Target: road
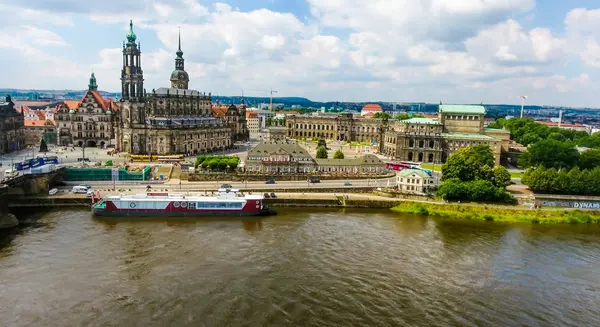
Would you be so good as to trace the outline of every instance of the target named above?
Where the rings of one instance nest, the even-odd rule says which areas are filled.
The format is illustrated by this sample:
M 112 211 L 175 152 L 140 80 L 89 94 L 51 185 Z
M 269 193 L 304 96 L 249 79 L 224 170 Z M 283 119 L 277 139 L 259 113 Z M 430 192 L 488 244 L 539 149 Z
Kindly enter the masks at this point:
M 150 184 L 147 182 L 119 182 L 115 184 L 115 189 L 127 189 L 146 190 L 147 185 L 151 185 L 152 189 L 159 190 L 171 190 L 169 191 L 184 190 L 189 191 L 193 190 L 218 189 L 223 184 L 231 184 L 233 188 L 246 189 L 280 189 L 284 188 L 291 189 L 306 189 L 308 190 L 318 188 L 346 188 L 350 189 L 360 187 L 385 187 L 389 184 L 391 186 L 395 185 L 394 178 L 385 178 L 383 179 L 355 180 L 323 180 L 319 183 L 310 184 L 305 181 L 281 181 L 274 184 L 267 184 L 261 181 L 244 183 L 240 182 L 221 181 L 211 182 L 190 182 L 184 181 L 180 184 L 176 181 L 172 181 L 162 184 Z M 113 183 L 109 181 L 103 181 L 101 182 L 66 182 L 67 186 L 59 187 L 62 190 L 69 190 L 75 185 L 84 184 L 92 186 L 95 189 L 113 189 Z M 352 186 L 345 186 L 344 182 L 350 182 Z

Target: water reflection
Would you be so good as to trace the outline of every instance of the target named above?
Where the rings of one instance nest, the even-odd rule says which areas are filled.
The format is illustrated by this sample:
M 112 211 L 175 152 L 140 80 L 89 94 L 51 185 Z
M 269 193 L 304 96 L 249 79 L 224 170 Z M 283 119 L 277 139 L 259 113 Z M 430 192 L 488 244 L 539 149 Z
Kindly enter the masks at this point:
M 600 227 L 505 225 L 493 223 L 448 221 L 367 210 L 308 210 L 284 209 L 276 217 L 219 219 L 127 219 L 93 220 L 88 212 L 75 211 L 46 215 L 40 219 L 41 228 L 25 228 L 14 234 L 0 232 L 0 242 L 8 243 L 0 251 L 0 281 L 3 303 L 0 309 L 3 324 L 41 326 L 86 325 L 203 326 L 519 326 L 523 325 L 600 326 Z

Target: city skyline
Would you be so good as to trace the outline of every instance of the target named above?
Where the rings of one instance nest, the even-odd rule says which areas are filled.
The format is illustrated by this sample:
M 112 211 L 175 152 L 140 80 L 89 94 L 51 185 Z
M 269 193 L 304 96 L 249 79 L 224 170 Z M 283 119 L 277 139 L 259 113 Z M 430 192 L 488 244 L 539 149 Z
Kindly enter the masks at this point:
M 272 88 L 279 91 L 278 96 L 301 96 L 316 101 L 400 101 L 460 103 L 495 103 L 520 104 L 520 95 L 529 95 L 527 103 L 580 107 L 600 107 L 596 96 L 600 63 L 600 29 L 594 24 L 600 17 L 600 9 L 593 9 L 593 1 L 574 1 L 568 4 L 557 1 L 506 1 L 488 4 L 478 0 L 468 1 L 459 6 L 449 1 L 435 1 L 428 6 L 407 1 L 379 1 L 357 4 L 346 1 L 256 1 L 251 4 L 236 1 L 218 2 L 187 0 L 168 2 L 103 2 L 102 6 L 65 0 L 49 6 L 37 0 L 9 1 L 0 7 L 9 16 L 0 29 L 1 44 L 9 62 L 0 81 L 0 88 L 43 89 L 82 89 L 93 70 L 96 74 L 100 90 L 120 91 L 121 49 L 131 18 L 141 46 L 146 90 L 168 86 L 178 41 L 177 34 L 180 26 L 191 89 L 214 94 L 230 95 L 269 96 L 264 91 Z

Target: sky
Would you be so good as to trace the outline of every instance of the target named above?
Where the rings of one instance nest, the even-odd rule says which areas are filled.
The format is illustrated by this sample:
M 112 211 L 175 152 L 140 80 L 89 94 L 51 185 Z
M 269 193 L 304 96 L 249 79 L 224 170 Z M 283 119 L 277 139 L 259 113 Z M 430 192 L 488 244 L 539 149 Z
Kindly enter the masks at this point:
M 86 89 L 91 72 L 95 72 L 100 90 L 120 92 L 121 52 L 131 18 L 142 50 L 142 63 L 147 91 L 168 85 L 177 47 L 177 35 L 180 28 L 186 69 L 190 76 L 190 88 L 219 95 L 269 96 L 269 89 L 278 90 L 276 96 L 296 96 L 318 101 L 368 101 L 520 104 L 520 95 L 527 95 L 527 104 L 600 107 L 600 2 L 593 0 L 254 0 L 209 1 L 201 0 L 107 0 L 91 2 L 78 0 L 3 0 L 0 4 L 0 50 L 2 54 L 0 88 L 43 89 Z

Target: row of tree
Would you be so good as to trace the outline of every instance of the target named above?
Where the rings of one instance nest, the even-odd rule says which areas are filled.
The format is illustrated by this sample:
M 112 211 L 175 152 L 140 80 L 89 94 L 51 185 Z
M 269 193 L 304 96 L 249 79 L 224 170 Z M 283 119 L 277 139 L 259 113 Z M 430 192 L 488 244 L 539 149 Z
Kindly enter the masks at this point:
M 196 160 L 194 165 L 196 169 L 199 165 L 202 168 L 208 168 L 212 170 L 218 170 L 223 171 L 228 170 L 233 170 L 237 168 L 240 162 L 240 158 L 236 156 L 219 156 L 205 155 L 201 155 L 196 158 Z
M 495 162 L 491 148 L 487 145 L 479 145 L 471 147 L 463 148 L 458 150 L 452 155 L 448 159 L 442 167 L 442 184 L 438 186 L 436 194 L 446 200 L 459 201 L 494 202 L 502 202 L 507 203 L 514 202 L 514 197 L 505 189 L 511 182 L 511 175 L 503 166 L 495 166 Z
M 530 169 L 526 171 L 522 178 L 522 182 L 526 185 L 533 191 L 537 193 L 565 194 L 580 195 L 600 195 L 600 167 L 582 170 L 576 167 L 569 169 L 546 168 L 540 165 L 539 167 Z
M 587 132 L 581 131 L 577 131 L 555 127 L 551 127 L 537 122 L 530 118 L 514 118 L 507 120 L 504 118 L 500 118 L 487 126 L 491 128 L 506 128 L 511 134 L 511 139 L 520 144 L 527 146 L 543 140 L 552 140 L 564 142 L 568 140 L 573 142 L 576 145 L 588 147 L 596 147 L 600 146 L 600 134 L 597 133 L 591 136 Z
M 317 149 L 316 154 L 316 158 L 319 159 L 327 159 L 328 157 L 328 152 L 326 147 L 324 146 L 319 146 Z M 333 159 L 343 159 L 345 158 L 343 153 L 339 148 L 334 154 Z
M 532 144 L 528 148 L 519 158 L 518 165 L 523 168 L 536 167 L 538 166 L 551 167 L 558 169 L 569 169 L 574 167 L 578 167 L 582 169 L 591 169 L 600 165 L 600 148 L 593 148 L 580 153 L 575 144 L 571 140 L 561 141 L 551 139 L 547 139 Z

